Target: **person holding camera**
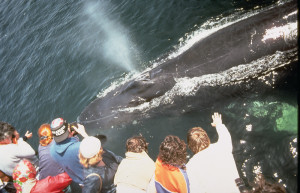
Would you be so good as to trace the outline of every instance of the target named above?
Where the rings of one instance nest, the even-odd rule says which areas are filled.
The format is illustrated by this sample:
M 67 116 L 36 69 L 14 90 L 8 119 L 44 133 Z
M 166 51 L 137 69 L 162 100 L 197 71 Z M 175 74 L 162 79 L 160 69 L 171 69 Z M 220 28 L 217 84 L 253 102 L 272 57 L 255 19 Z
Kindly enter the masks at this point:
M 79 138 L 74 136 L 77 132 L 79 134 L 84 138 L 88 136 L 83 125 L 79 124 L 69 125 L 67 121 L 61 118 L 57 118 L 52 121 L 51 126 L 51 130 L 53 135 L 54 141 L 53 145 L 50 148 L 50 153 L 52 157 L 61 167 L 72 179 L 76 184 L 82 186 L 84 177 L 83 174 L 83 166 L 80 164 L 78 154 L 79 156 L 79 151 L 80 143 Z

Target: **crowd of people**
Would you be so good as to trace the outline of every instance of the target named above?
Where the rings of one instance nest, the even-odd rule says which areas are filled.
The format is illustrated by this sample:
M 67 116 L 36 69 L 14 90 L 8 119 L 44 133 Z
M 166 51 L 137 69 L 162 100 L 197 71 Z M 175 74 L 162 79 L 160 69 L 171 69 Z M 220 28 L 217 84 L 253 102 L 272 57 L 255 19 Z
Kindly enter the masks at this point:
M 103 147 L 104 137 L 90 136 L 86 133 L 84 126 L 80 124 L 70 124 L 62 118 L 56 118 L 49 124 L 42 124 L 38 130 L 39 144 L 38 153 L 25 141 L 32 137 L 32 133 L 27 132 L 22 139 L 16 129 L 8 123 L 0 121 L 0 193 L 14 192 L 33 193 L 43 192 L 68 193 L 74 192 L 93 193 L 99 192 L 106 193 L 168 193 L 172 192 L 185 193 L 216 193 L 220 192 L 233 193 L 248 192 L 255 193 L 276 192 L 281 193 L 286 192 L 283 186 L 277 183 L 269 183 L 261 176 L 259 181 L 253 185 L 253 188 L 245 188 L 242 180 L 239 176 L 232 152 L 232 143 L 229 131 L 222 122 L 222 116 L 216 112 L 212 116 L 212 126 L 216 128 L 219 137 L 217 142 L 212 144 L 205 130 L 200 127 L 191 128 L 187 133 L 187 143 L 177 136 L 167 135 L 160 145 L 158 155 L 155 162 L 148 156 L 148 144 L 145 138 L 139 134 L 126 140 L 126 152 L 124 158 Z M 187 147 L 195 154 L 191 159 L 187 160 Z

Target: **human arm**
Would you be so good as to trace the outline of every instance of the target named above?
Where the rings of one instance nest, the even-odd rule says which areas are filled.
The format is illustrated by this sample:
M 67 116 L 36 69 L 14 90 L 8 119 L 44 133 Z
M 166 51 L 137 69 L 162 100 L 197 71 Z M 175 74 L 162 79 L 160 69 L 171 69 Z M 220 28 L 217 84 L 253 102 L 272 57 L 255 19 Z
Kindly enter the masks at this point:
M 225 148 L 226 147 L 230 148 L 230 151 L 232 151 L 232 143 L 231 136 L 227 128 L 222 122 L 222 118 L 221 114 L 217 113 L 214 113 L 212 116 L 213 122 L 211 124 L 214 128 L 215 126 L 219 137 L 217 144 L 219 144 Z
M 23 140 L 23 138 L 19 138 L 16 150 L 17 150 L 17 156 L 21 158 L 31 158 L 35 157 L 36 152 L 35 151 L 28 143 Z
M 25 135 L 23 136 L 23 140 L 26 141 L 32 137 L 32 132 L 29 133 L 29 131 L 26 131 Z
M 89 136 L 87 135 L 89 134 L 87 134 L 84 126 L 78 123 L 77 124 L 78 127 L 72 127 L 72 129 L 73 129 L 84 138 Z

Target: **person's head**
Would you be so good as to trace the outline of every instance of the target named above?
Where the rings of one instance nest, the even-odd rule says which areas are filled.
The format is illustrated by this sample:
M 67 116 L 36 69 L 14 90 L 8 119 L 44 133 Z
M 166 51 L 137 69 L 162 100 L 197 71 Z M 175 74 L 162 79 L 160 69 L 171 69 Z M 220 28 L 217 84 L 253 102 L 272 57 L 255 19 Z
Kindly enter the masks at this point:
M 262 176 L 264 175 L 259 175 L 256 180 L 254 185 L 253 186 L 252 193 L 286 193 L 286 191 L 284 187 L 280 184 L 275 182 L 273 183 L 266 181 L 266 179 Z
M 21 161 L 20 161 L 14 169 L 13 172 L 13 182 L 15 187 L 18 191 L 19 192 L 30 192 L 30 191 L 35 184 L 36 182 L 36 173 L 37 173 L 35 168 L 31 162 L 25 159 Z
M 205 130 L 204 130 L 200 127 L 194 127 L 189 130 L 187 134 L 187 140 L 188 146 L 193 153 L 195 154 L 207 148 L 210 144 L 210 140 Z
M 158 158 L 163 162 L 161 163 L 166 164 L 178 167 L 183 167 L 186 162 L 187 150 L 185 142 L 178 137 L 173 135 L 167 135 L 164 140 L 161 144 L 159 149 L 159 153 Z
M 5 122 L 1 122 L 0 120 L 0 144 L 7 144 L 12 143 L 12 138 L 14 134 L 15 128 L 11 125 Z
M 12 142 L 16 144 L 18 139 L 20 138 L 20 135 L 18 131 L 16 130 L 14 130 L 12 136 Z
M 50 125 L 54 140 L 55 140 L 55 142 L 59 143 L 69 138 L 70 134 L 70 130 L 69 125 L 66 120 L 65 120 L 61 118 L 55 118 L 51 123 L 51 125 Z
M 90 136 L 83 139 L 80 144 L 79 153 L 79 159 L 81 164 L 86 168 L 93 166 L 99 163 L 102 159 L 103 150 L 101 147 L 101 143 L 99 139 L 95 137 L 91 136 Z
M 126 151 L 129 152 L 140 153 L 144 151 L 147 153 L 148 153 L 148 143 L 147 143 L 145 138 L 142 136 L 134 136 L 130 138 L 126 141 Z
M 40 145 L 45 146 L 46 146 L 51 143 L 53 139 L 53 135 L 51 129 L 50 124 L 42 124 L 38 130 L 39 141 Z

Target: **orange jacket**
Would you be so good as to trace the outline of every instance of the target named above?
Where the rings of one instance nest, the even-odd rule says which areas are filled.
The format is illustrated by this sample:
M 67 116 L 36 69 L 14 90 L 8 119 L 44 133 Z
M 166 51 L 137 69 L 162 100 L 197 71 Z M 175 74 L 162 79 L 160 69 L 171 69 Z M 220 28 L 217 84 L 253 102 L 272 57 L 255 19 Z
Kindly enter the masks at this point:
M 155 174 L 155 185 L 157 193 L 168 193 L 173 192 L 184 193 L 188 193 L 190 192 L 189 187 L 189 181 L 187 176 L 186 171 L 170 165 L 163 164 L 160 159 L 157 159 L 155 165 L 156 165 Z

